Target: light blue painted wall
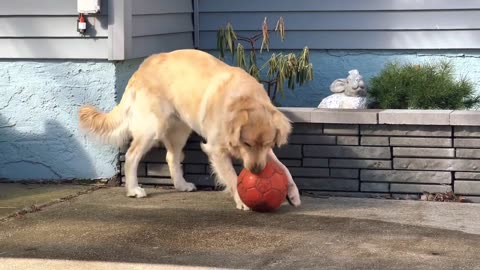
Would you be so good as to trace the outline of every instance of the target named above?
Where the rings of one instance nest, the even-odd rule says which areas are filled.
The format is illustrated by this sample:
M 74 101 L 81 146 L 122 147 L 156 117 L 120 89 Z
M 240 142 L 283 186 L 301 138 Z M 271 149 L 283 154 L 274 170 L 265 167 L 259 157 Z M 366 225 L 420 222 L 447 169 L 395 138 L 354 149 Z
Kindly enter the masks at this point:
M 329 87 L 331 83 L 338 78 L 344 78 L 348 75 L 348 71 L 352 69 L 358 69 L 367 81 L 372 77 L 378 74 L 385 64 L 392 61 L 397 61 L 401 63 L 425 63 L 435 61 L 444 60 L 451 61 L 455 69 L 457 77 L 465 76 L 475 82 L 476 92 L 480 94 L 480 50 L 458 51 L 412 51 L 404 50 L 400 51 L 354 50 L 312 50 L 310 53 L 310 60 L 314 66 L 314 80 L 303 86 L 296 88 L 293 92 L 286 88 L 284 97 L 279 96 L 277 101 L 283 106 L 302 107 L 316 107 L 322 99 L 331 94 Z M 117 65 L 117 87 L 120 97 L 132 73 L 136 70 L 144 59 L 135 59 L 121 62 Z M 261 53 L 258 58 L 260 66 L 272 53 L 277 51 L 273 51 Z M 227 63 L 231 63 L 231 58 L 228 54 L 225 59 Z M 208 51 L 215 56 L 219 54 L 214 51 Z
M 397 61 L 401 63 L 422 63 L 433 62 L 442 60 L 451 61 L 454 67 L 457 77 L 465 76 L 470 79 L 475 83 L 476 90 L 480 95 L 480 51 L 474 50 L 464 52 L 458 51 L 392 51 L 330 50 L 312 50 L 310 53 L 310 60 L 314 66 L 314 79 L 306 85 L 295 89 L 295 91 L 285 88 L 285 94 L 283 97 L 279 96 L 278 101 L 282 106 L 301 107 L 317 107 L 320 101 L 324 98 L 331 94 L 329 87 L 334 80 L 340 78 L 344 78 L 348 75 L 348 71 L 352 69 L 358 69 L 367 81 L 372 77 L 378 74 L 387 62 Z M 117 65 L 117 88 L 121 94 L 133 72 L 134 72 L 144 59 L 135 59 L 122 62 Z M 258 59 L 260 64 L 264 61 L 269 58 L 271 53 L 279 51 L 271 51 L 259 55 Z M 224 60 L 231 64 L 231 58 L 228 54 Z M 215 56 L 219 54 L 214 51 L 208 51 Z
M 314 80 L 310 82 L 302 87 L 298 88 L 293 92 L 286 88 L 284 97 L 280 96 L 277 100 L 282 106 L 305 107 L 316 107 L 322 99 L 331 94 L 329 87 L 331 83 L 338 78 L 344 78 L 348 75 L 348 71 L 352 69 L 358 69 L 367 81 L 373 76 L 377 75 L 384 65 L 390 61 L 398 61 L 401 63 L 422 63 L 441 60 L 445 60 L 452 61 L 457 77 L 465 76 L 473 81 L 476 87 L 476 91 L 480 94 L 480 59 L 480 50 L 460 51 L 382 51 L 370 50 L 366 51 L 352 50 L 312 50 L 310 53 L 310 60 L 314 66 Z M 258 57 L 260 65 L 271 56 L 268 55 L 276 51 L 270 51 L 270 53 L 265 52 Z M 225 61 L 230 62 L 231 57 L 228 54 Z M 215 52 L 210 52 L 216 56 L 219 55 Z
M 134 59 L 122 61 L 118 61 L 116 64 L 116 81 L 115 86 L 117 90 L 116 101 L 118 103 L 119 103 L 123 94 L 128 83 L 128 81 L 133 74 L 138 68 L 141 63 L 143 62 L 144 58 L 136 58 L 138 59 Z
M 115 64 L 108 62 L 90 62 L 85 60 L 73 62 L 67 61 L 0 61 L 0 85 L 1 89 L 0 104 L 0 178 L 15 179 L 58 179 L 81 178 L 101 178 L 114 176 L 117 170 L 117 149 L 97 143 L 94 139 L 87 139 L 79 132 L 77 113 L 79 106 L 83 104 L 92 104 L 103 110 L 110 110 L 115 104 Z

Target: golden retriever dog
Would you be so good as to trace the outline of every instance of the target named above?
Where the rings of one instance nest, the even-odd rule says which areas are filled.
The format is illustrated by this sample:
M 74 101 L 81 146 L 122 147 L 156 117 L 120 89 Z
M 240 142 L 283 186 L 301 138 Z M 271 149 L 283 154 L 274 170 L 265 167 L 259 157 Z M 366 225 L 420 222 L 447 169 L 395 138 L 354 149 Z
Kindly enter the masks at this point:
M 232 158 L 240 159 L 248 170 L 257 173 L 263 170 L 268 160 L 273 160 L 283 169 L 289 179 L 288 201 L 296 207 L 301 204 L 298 190 L 288 170 L 275 156 L 272 147 L 286 144 L 291 128 L 290 122 L 271 102 L 262 84 L 242 69 L 228 65 L 209 54 L 198 50 L 188 49 L 158 54 L 147 57 L 130 79 L 120 103 L 111 112 L 103 113 L 90 106 L 84 106 L 79 110 L 80 126 L 110 144 L 121 145 L 132 139 L 126 155 L 125 170 L 127 197 L 146 197 L 145 191 L 138 185 L 137 168 L 141 159 L 157 142 L 161 142 L 167 150 L 166 158 L 174 187 L 180 191 L 194 191 L 197 187 L 184 179 L 182 167 L 183 155 L 182 150 L 193 130 L 205 139 L 207 143 L 202 143 L 202 149 L 208 156 L 217 178 L 218 184 L 225 186 L 225 190 L 232 195 L 238 209 L 249 210 L 241 201 L 237 192 L 237 176 L 231 161 Z

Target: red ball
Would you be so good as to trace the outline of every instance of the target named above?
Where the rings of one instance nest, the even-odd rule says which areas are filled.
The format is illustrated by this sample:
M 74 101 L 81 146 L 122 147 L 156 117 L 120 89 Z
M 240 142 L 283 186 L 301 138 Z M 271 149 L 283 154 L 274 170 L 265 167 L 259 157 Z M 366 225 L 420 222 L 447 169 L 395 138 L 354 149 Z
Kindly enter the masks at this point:
M 288 187 L 288 180 L 282 169 L 277 166 L 272 160 L 266 164 L 265 169 L 259 174 L 254 174 L 246 169 L 242 170 L 238 178 L 237 187 L 239 195 L 244 204 L 251 208 L 253 211 L 266 212 L 279 208 L 286 198 Z

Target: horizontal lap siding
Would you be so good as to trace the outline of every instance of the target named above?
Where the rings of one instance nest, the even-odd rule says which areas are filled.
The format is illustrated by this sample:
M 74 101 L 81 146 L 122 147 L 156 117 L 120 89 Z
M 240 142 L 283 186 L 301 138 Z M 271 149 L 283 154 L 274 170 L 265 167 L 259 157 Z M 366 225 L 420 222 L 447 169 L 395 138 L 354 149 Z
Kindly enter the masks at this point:
M 193 5 L 191 0 L 134 0 L 132 8 L 133 12 L 133 15 L 162 14 L 188 13 L 193 13 Z
M 102 1 L 101 13 L 87 16 L 87 22 L 91 27 L 87 32 L 85 36 L 81 36 L 76 30 L 77 12 L 77 0 L 17 0 L 4 2 L 0 11 L 0 52 L 0 58 L 42 58 L 46 59 L 55 58 L 84 59 L 108 59 L 108 19 L 107 12 L 108 4 L 107 0 Z
M 259 12 L 270 11 L 310 11 L 314 10 L 325 11 L 346 11 L 371 10 L 452 10 L 475 9 L 479 7 L 478 1 L 466 0 L 429 0 L 415 1 L 417 0 L 401 1 L 369 0 L 301 0 L 297 1 L 287 0 L 266 0 L 251 2 L 247 5 L 244 0 L 226 0 L 222 1 L 214 0 L 202 0 L 200 3 L 200 12 L 223 12 L 250 11 L 254 10 Z
M 0 38 L 29 38 L 38 37 L 42 38 L 49 37 L 56 38 L 60 37 L 69 38 L 79 38 L 81 37 L 77 31 L 76 26 L 77 16 L 67 16 L 62 16 L 7 16 L 0 16 Z M 87 17 L 87 22 L 91 25 L 95 27 L 95 34 L 92 36 L 99 38 L 108 38 L 108 16 L 91 17 Z
M 133 58 L 144 57 L 154 53 L 186 48 L 193 48 L 193 20 L 192 16 L 193 10 L 192 0 L 181 0 L 177 1 L 171 0 L 136 0 L 132 2 L 132 51 L 129 58 Z
M 467 30 L 465 31 L 288 31 L 286 39 L 283 43 L 275 38 L 271 38 L 270 49 L 300 49 L 307 46 L 311 49 L 480 49 L 480 31 L 475 31 Z M 200 48 L 205 49 L 216 49 L 216 32 L 201 32 L 200 41 Z M 253 32 L 245 33 L 241 31 L 237 34 L 253 34 Z
M 203 0 L 199 2 L 200 20 L 200 49 L 216 49 L 216 30 L 230 21 L 236 30 L 245 35 L 250 35 L 255 31 L 259 30 L 264 17 L 269 19 L 269 29 L 274 29 L 277 18 L 282 15 L 286 21 L 287 37 L 283 43 L 276 38 L 271 38 L 271 49 L 298 49 L 308 46 L 312 49 L 473 49 L 480 48 L 480 20 L 476 19 L 480 16 L 480 1 L 444 1 L 440 0 L 422 1 L 345 0 L 341 1 L 333 0 L 322 1 L 310 0 L 289 1 L 285 0 L 277 1 L 270 0 L 264 1 L 258 1 L 248 5 L 239 0 L 216 1 L 212 0 Z
M 61 15 L 71 15 L 75 16 L 78 15 L 77 8 L 77 0 L 14 0 L 12 1 L 2 1 L 0 11 L 0 16 L 6 15 L 27 16 L 35 16 L 40 15 L 44 16 Z M 107 13 L 108 0 L 101 0 L 101 9 L 100 14 L 104 15 L 108 14 Z
M 137 15 L 133 16 L 132 22 L 133 26 L 133 37 L 144 36 L 157 35 L 177 33 L 192 33 L 193 29 L 192 18 L 190 13 L 182 13 L 180 14 L 168 14 L 146 15 L 139 16 Z
M 41 58 L 45 59 L 54 58 L 85 59 L 106 59 L 108 52 L 107 53 L 108 44 L 106 38 L 94 39 L 70 38 L 53 39 L 51 38 L 36 38 L 20 39 L 0 38 L 0 58 Z
M 272 37 L 271 49 L 300 49 L 307 45 L 312 49 L 480 49 L 480 20 L 476 20 L 480 14 L 480 1 L 462 0 L 458 1 L 444 0 L 403 1 L 365 0 L 301 0 L 297 1 L 285 0 L 265 0 L 252 2 L 248 4 L 240 0 L 202 0 L 198 2 L 199 20 L 199 48 L 204 49 L 216 49 L 216 29 L 230 20 L 239 32 L 247 35 L 258 30 L 265 16 L 269 17 L 270 29 L 274 28 L 275 22 L 279 15 L 285 18 L 288 38 L 282 44 L 276 37 Z M 191 0 L 103 0 L 101 14 L 88 16 L 88 21 L 93 27 L 84 38 L 76 32 L 77 0 L 16 0 L 3 3 L 0 12 L 0 43 L 2 47 L 1 58 L 77 58 L 105 59 L 109 58 L 109 50 L 118 43 L 116 37 L 109 43 L 108 3 L 120 4 L 125 1 L 127 7 L 125 17 L 117 17 L 123 21 L 110 22 L 115 25 L 125 23 L 125 53 L 111 59 L 124 59 L 142 57 L 154 53 L 181 48 L 194 48 L 193 4 Z M 116 31 L 123 31 L 120 26 Z
M 173 34 L 167 34 L 148 36 L 138 37 L 134 37 L 132 41 L 133 52 L 132 53 L 131 58 L 138 58 L 147 56 L 151 54 L 160 52 L 165 51 L 170 51 L 180 49 L 192 48 L 193 44 L 193 40 L 192 33 L 177 33 Z
M 125 42 L 125 54 L 112 57 L 112 59 L 123 59 L 143 57 L 159 52 L 193 47 L 193 21 L 192 17 L 193 7 L 191 0 L 123 0 L 119 1 L 102 0 L 101 14 L 87 16 L 88 23 L 92 26 L 84 37 L 78 34 L 76 30 L 77 10 L 77 0 L 71 0 L 19 0 L 6 2 L 0 10 L 0 43 L 1 49 L 0 58 L 34 58 L 103 59 L 109 58 L 109 50 L 116 46 L 120 46 L 118 54 L 122 49 L 121 43 Z M 125 1 L 125 15 L 117 14 L 110 24 L 115 26 L 125 24 L 125 27 L 113 28 L 110 35 L 126 36 L 119 39 L 111 36 L 115 42 L 109 42 L 108 2 L 113 3 L 117 9 L 122 7 L 122 1 Z
M 480 16 L 480 10 L 469 10 L 467 11 L 384 11 L 380 12 L 376 11 L 340 12 L 342 11 L 324 12 L 300 12 L 296 11 L 288 12 L 263 12 L 241 13 L 202 13 L 200 24 L 200 31 L 215 31 L 220 27 L 224 25 L 227 21 L 232 23 L 236 30 L 246 31 L 257 29 L 266 16 L 269 20 L 269 29 L 275 29 L 276 19 L 283 15 L 286 23 L 286 27 L 288 31 L 294 31 L 311 30 L 315 31 L 352 30 L 439 30 L 478 29 L 480 24 L 478 19 Z

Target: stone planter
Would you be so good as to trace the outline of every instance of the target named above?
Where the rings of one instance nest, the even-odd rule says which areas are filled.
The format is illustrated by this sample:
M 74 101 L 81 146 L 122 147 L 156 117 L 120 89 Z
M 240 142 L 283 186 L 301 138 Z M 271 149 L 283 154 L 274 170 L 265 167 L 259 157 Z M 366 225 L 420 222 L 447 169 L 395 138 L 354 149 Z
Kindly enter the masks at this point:
M 471 111 L 423 110 L 347 110 L 300 108 L 280 108 L 294 123 L 294 129 L 288 145 L 276 150 L 277 154 L 289 168 L 301 190 L 322 195 L 330 195 L 380 197 L 389 196 L 408 198 L 418 198 L 423 192 L 440 193 L 452 191 L 474 201 L 480 202 L 480 112 Z M 209 186 L 213 185 L 206 156 L 200 150 L 198 138 L 193 137 L 186 147 L 185 170 L 186 178 L 198 185 Z M 139 173 L 142 183 L 170 184 L 168 169 L 165 163 L 165 154 L 163 149 L 154 149 L 143 159 Z

